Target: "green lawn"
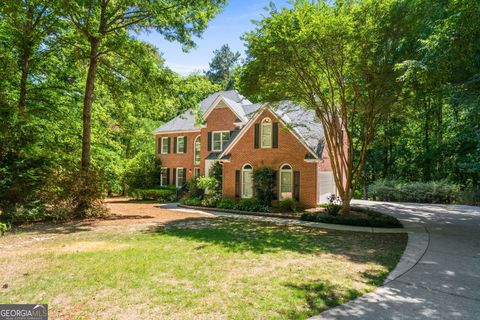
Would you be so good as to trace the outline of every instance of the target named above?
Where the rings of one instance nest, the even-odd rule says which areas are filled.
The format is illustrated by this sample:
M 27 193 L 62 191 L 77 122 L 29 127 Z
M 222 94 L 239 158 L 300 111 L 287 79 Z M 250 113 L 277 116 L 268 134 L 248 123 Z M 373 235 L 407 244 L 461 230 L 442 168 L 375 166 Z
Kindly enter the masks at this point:
M 0 277 L 0 286 L 8 283 L 8 288 L 0 289 L 0 302 L 5 303 L 48 303 L 52 317 L 68 319 L 114 318 L 201 319 L 303 319 L 375 289 L 397 263 L 406 243 L 406 234 L 376 234 L 341 232 L 297 227 L 288 227 L 245 220 L 200 218 L 171 223 L 166 226 L 142 231 L 116 228 L 74 232 L 45 239 L 37 244 L 27 241 L 21 250 L 7 250 L 0 258 L 0 270 L 7 270 Z M 5 237 L 9 244 L 21 241 L 26 235 L 18 234 Z

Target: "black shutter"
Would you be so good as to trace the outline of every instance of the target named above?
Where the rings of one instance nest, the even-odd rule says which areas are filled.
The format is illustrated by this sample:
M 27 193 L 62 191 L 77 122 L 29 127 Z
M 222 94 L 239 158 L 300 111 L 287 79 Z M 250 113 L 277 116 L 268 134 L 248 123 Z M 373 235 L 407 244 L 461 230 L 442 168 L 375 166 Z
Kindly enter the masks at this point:
M 158 138 L 157 141 L 157 146 L 158 148 L 157 153 L 160 154 L 162 149 L 162 138 Z
M 278 148 L 278 124 L 279 123 L 275 122 L 272 127 L 272 147 L 274 148 Z
M 211 151 L 212 147 L 212 132 L 208 132 L 208 151 Z
M 172 138 L 168 137 L 167 142 L 168 147 L 167 148 L 167 153 L 169 153 L 172 151 L 170 150 L 171 144 L 170 143 L 171 139 Z
M 273 200 L 278 200 L 278 171 L 274 171 L 273 173 L 272 188 L 273 196 Z
M 177 137 L 172 138 L 174 139 L 173 142 L 174 140 L 173 147 L 173 153 L 177 153 Z
M 186 171 L 187 171 L 185 167 L 183 170 L 183 185 L 187 184 L 186 183 Z
M 175 187 L 176 183 L 176 173 L 177 169 L 175 168 L 173 168 L 173 178 L 172 176 L 173 180 L 172 178 L 173 183 L 172 183 Z
M 166 185 L 170 185 L 170 168 L 167 168 L 166 171 Z
M 254 133 L 254 148 L 259 148 L 259 136 L 260 126 L 259 124 L 255 124 Z
M 236 170 L 235 173 L 235 197 L 239 198 L 241 194 L 241 183 L 240 174 L 240 170 Z
M 186 153 L 187 153 L 187 138 L 188 137 L 184 136 L 184 147 L 183 152 Z
M 299 201 L 300 197 L 300 172 L 298 171 L 294 171 L 294 175 L 293 194 L 295 200 L 298 201 Z

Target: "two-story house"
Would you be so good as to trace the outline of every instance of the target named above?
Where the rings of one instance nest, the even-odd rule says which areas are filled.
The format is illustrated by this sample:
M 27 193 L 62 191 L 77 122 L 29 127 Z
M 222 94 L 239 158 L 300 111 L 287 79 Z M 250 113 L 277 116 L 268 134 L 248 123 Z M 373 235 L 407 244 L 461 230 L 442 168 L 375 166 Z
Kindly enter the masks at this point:
M 236 91 L 232 90 L 213 94 L 200 103 L 200 110 L 203 117 L 203 124 L 196 125 L 197 120 L 193 112 L 189 110 L 157 128 L 153 133 L 156 139 L 156 153 L 162 164 L 160 184 L 181 186 L 194 175 L 208 175 L 209 169 L 214 162 L 220 162 L 223 167 L 223 197 L 248 198 L 254 196 L 252 172 L 255 168 L 270 167 L 276 171 L 276 199 L 295 198 L 303 207 L 312 207 L 320 202 L 324 202 L 327 195 L 335 193 L 335 186 L 325 145 L 323 126 L 315 119 L 314 113 L 286 101 L 273 105 L 260 103 L 254 105 Z

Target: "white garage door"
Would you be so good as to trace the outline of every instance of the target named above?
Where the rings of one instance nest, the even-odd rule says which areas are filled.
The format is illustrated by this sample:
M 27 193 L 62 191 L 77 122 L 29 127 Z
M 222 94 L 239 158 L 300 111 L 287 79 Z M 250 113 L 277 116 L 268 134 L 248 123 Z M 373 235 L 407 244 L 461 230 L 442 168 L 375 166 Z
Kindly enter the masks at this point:
M 327 203 L 328 201 L 327 197 L 332 194 L 336 194 L 336 189 L 333 174 L 333 172 L 319 172 L 319 203 Z

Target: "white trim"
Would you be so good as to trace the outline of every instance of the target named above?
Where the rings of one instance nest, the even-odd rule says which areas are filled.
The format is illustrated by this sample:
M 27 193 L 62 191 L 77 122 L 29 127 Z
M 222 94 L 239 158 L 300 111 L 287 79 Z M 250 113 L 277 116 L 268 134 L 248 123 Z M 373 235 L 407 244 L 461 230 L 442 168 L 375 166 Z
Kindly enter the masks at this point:
M 176 177 L 175 181 L 175 185 L 177 188 L 182 186 L 185 182 L 186 181 L 182 181 L 182 185 L 180 185 L 178 184 L 179 178 L 178 180 L 179 174 L 179 170 L 183 170 L 181 171 L 187 170 L 183 167 L 177 167 L 175 171 Z M 182 174 L 182 180 L 183 178 L 183 172 Z
M 232 150 L 235 145 L 245 134 L 249 129 L 258 119 L 264 110 L 269 109 L 272 113 L 279 121 L 285 127 L 289 128 L 284 121 L 266 104 L 265 104 L 257 110 L 257 114 L 251 119 L 230 144 L 219 156 L 220 158 Z M 299 137 L 295 130 L 291 129 L 288 129 L 300 142 L 315 158 L 315 159 L 319 159 L 318 155 L 303 141 L 303 139 Z
M 185 152 L 185 136 L 177 136 L 176 139 L 176 153 L 179 154 L 184 154 Z M 179 139 L 183 140 L 183 149 L 180 153 L 179 148 Z
M 214 101 L 209 108 L 205 113 L 204 112 L 203 118 L 205 121 L 210 114 L 217 106 L 220 102 L 221 101 L 223 101 L 232 112 L 236 115 L 239 120 L 243 120 L 245 118 L 241 116 L 240 116 L 228 102 L 222 97 L 224 96 L 219 95 Z
M 167 171 L 166 172 L 167 177 L 165 182 L 167 182 L 169 177 L 168 176 L 168 167 L 161 167 L 160 170 L 161 170 L 160 175 L 160 186 L 166 186 L 169 184 L 164 184 L 163 181 L 162 177 L 163 173 L 163 170 Z
M 201 135 L 197 135 L 194 139 L 193 148 L 193 160 L 194 166 L 199 166 L 201 162 L 201 140 L 200 143 L 200 148 L 199 152 L 200 156 L 200 159 L 198 163 L 196 161 L 196 143 L 199 138 L 200 140 Z
M 251 164 L 247 163 L 243 165 L 241 171 L 241 198 L 252 198 L 253 196 L 253 167 Z M 246 172 L 251 172 L 252 176 L 251 180 L 252 186 L 251 194 L 250 196 L 246 196 L 244 191 L 244 173 Z M 250 169 L 245 169 L 246 166 L 250 166 Z
M 222 130 L 220 131 L 212 131 L 211 134 L 211 151 L 216 152 L 221 152 L 223 151 L 223 147 L 224 143 L 222 136 L 223 133 L 228 133 L 230 136 L 230 131 L 226 130 Z M 221 140 L 220 138 L 221 145 L 221 148 L 218 150 L 215 149 L 214 138 L 215 133 L 220 133 Z M 227 140 L 228 142 L 228 139 Z
M 201 167 L 194 167 L 194 176 L 200 176 L 201 173 L 200 168 Z M 198 175 L 197 173 L 198 170 Z
M 168 142 L 168 147 L 167 152 L 164 152 L 164 144 L 165 146 L 164 140 L 169 141 L 169 137 L 163 137 L 159 138 L 161 139 L 161 145 L 160 154 L 168 154 L 170 150 L 170 145 Z
M 279 179 L 278 184 L 279 182 L 278 191 L 278 199 L 281 200 L 289 199 L 293 199 L 294 197 L 293 192 L 294 194 L 294 174 L 293 167 L 288 163 L 284 163 L 280 166 L 279 173 Z M 282 198 L 281 193 L 282 195 L 282 171 L 289 172 L 291 173 L 291 194 L 292 194 L 291 198 Z M 288 166 L 287 165 L 291 168 L 289 169 L 283 169 L 284 166 Z
M 269 118 L 271 117 L 264 117 L 261 122 L 260 125 L 260 147 L 263 149 L 269 149 L 273 147 L 273 127 L 272 120 Z M 263 136 L 264 126 L 269 126 L 270 128 L 270 145 L 268 146 L 264 145 Z
M 199 129 L 194 129 L 190 130 L 176 130 L 170 131 L 152 132 L 153 135 L 158 136 L 156 135 L 172 134 L 185 133 L 198 132 L 202 131 Z

